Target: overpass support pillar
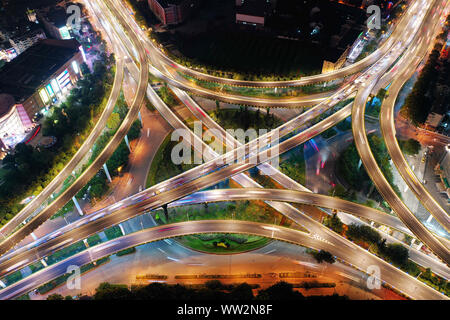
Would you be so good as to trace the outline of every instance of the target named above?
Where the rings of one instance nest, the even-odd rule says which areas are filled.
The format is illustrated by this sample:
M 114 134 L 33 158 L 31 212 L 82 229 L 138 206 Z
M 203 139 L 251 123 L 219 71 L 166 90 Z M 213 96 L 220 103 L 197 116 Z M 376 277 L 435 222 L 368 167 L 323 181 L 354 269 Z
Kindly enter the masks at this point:
M 131 151 L 132 153 L 129 142 L 128 137 L 129 136 L 125 135 L 125 142 L 131 154 Z
M 122 233 L 122 235 L 125 235 L 126 234 L 124 229 L 122 225 L 123 224 L 120 224 L 118 225 Z
M 167 223 L 169 221 L 168 210 L 168 206 L 169 205 L 165 204 L 161 207 L 163 207 L 164 213 L 166 220 Z
M 433 215 L 432 217 L 431 213 L 426 222 L 429 224 L 429 222 L 430 224 L 433 218 Z
M 45 266 L 43 267 L 47 267 L 48 265 L 44 259 L 41 259 L 40 262 L 43 263 L 41 264 Z
M 142 116 L 140 111 L 139 110 L 138 117 L 140 121 L 141 125 L 143 125 Z
M 78 201 L 74 195 L 72 198 L 73 203 L 74 201 L 75 206 L 77 209 L 78 213 L 82 216 L 83 216 L 83 212 L 78 202 Z
M 109 171 L 105 162 L 103 165 L 103 168 L 109 182 L 111 183 L 112 181 Z

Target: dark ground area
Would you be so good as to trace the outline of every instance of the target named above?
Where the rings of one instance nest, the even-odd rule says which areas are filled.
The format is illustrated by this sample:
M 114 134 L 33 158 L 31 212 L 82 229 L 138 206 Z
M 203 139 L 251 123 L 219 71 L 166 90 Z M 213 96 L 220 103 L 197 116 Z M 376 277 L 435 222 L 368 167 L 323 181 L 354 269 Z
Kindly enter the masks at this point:
M 305 2 L 281 0 L 277 1 L 277 14 L 267 17 L 267 23 L 263 30 L 256 30 L 252 27 L 236 25 L 234 0 L 211 0 L 204 1 L 199 9 L 183 24 L 164 28 L 167 32 L 158 33 L 159 41 L 164 44 L 180 63 L 193 66 L 206 66 L 212 70 L 226 72 L 239 72 L 241 78 L 247 79 L 258 78 L 289 78 L 320 73 L 323 60 L 335 61 L 356 38 L 362 29 L 361 24 L 365 18 L 364 11 L 326 0 L 318 0 Z M 317 33 L 310 35 L 315 27 L 321 29 Z

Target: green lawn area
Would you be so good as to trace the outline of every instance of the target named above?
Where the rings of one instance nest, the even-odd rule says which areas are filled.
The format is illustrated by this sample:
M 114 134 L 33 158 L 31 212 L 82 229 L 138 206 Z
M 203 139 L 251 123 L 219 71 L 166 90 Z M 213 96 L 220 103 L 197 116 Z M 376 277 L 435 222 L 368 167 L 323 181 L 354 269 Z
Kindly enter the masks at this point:
M 179 142 L 175 141 L 171 141 L 171 133 L 169 133 L 162 143 L 160 147 L 155 155 L 151 165 L 147 176 L 147 180 L 146 187 L 150 187 L 160 182 L 177 175 L 192 168 L 196 166 L 195 164 L 185 164 L 175 165 L 171 158 L 171 154 L 172 150 Z
M 108 239 L 109 240 L 110 240 L 123 236 L 121 229 L 117 226 L 114 226 L 105 230 L 104 231 L 105 234 Z
M 134 247 L 130 247 L 132 248 L 125 249 L 120 251 L 116 253 L 116 256 L 122 256 L 134 253 L 135 251 L 136 253 L 136 248 Z
M 282 216 L 269 206 L 262 202 L 244 200 L 246 201 L 227 202 L 209 203 L 206 208 L 204 204 L 194 205 L 190 205 L 179 207 L 169 208 L 169 223 L 181 222 L 189 220 L 204 220 L 231 219 L 253 221 L 265 223 L 274 223 L 275 219 L 280 222 Z M 158 209 L 155 213 L 155 217 L 157 213 L 160 219 L 164 218 L 163 209 Z
M 46 258 L 45 259 L 48 265 L 50 265 L 62 260 L 86 249 L 86 247 L 82 240 L 67 247 L 57 251 L 51 255 Z
M 251 235 L 233 234 L 207 234 L 205 235 L 197 235 L 181 237 L 176 239 L 182 244 L 195 250 L 211 253 L 220 254 L 226 254 L 243 252 L 257 249 L 269 243 L 270 239 Z
M 276 90 L 273 88 L 263 88 L 241 87 L 229 86 L 194 78 L 179 72 L 177 73 L 193 82 L 197 85 L 210 90 L 214 91 L 253 97 L 274 98 L 288 98 L 329 91 L 337 89 L 337 85 L 332 85 L 324 87 L 322 84 L 316 85 L 311 85 L 299 87 L 295 87 L 277 88 Z
M 306 165 L 304 157 L 304 146 L 300 145 L 290 152 L 288 158 L 281 161 L 280 166 L 281 172 L 285 174 L 296 181 L 301 184 L 306 184 L 306 175 L 305 171 L 306 169 Z
M 87 242 L 90 247 L 91 247 L 97 244 L 102 242 L 99 235 L 97 234 L 95 234 L 87 238 Z
M 30 269 L 31 269 L 32 273 L 34 273 L 44 268 L 44 265 L 39 261 L 29 265 Z
M 67 274 L 65 274 L 50 281 L 41 286 L 37 289 L 40 294 L 44 294 L 48 292 L 65 283 L 67 279 L 71 274 L 65 273 Z M 90 263 L 83 266 L 80 269 L 81 274 L 82 274 L 95 268 L 109 261 L 110 257 L 106 257 L 95 261 L 95 265 L 94 263 Z
M 171 208 L 169 208 L 169 222 L 172 223 L 190 220 L 215 220 L 220 219 L 225 220 L 232 219 L 239 220 L 254 221 L 271 224 L 276 223 L 285 226 L 289 226 L 289 222 L 282 218 L 282 216 L 273 209 L 262 202 L 254 201 L 237 201 L 235 202 L 229 202 L 209 203 L 207 206 L 203 205 L 193 205 Z M 242 243 L 239 245 L 236 243 L 231 243 L 229 248 L 217 247 L 213 245 L 215 237 L 211 240 L 206 241 L 205 245 L 199 245 L 203 240 L 192 236 L 187 240 L 181 242 L 186 246 L 191 247 L 196 250 L 213 252 L 217 253 L 234 252 L 252 250 L 266 244 L 268 241 L 254 241 L 253 236 L 245 235 L 241 235 L 240 238 L 249 240 L 246 244 Z M 166 223 L 162 208 L 154 213 L 156 221 L 161 224 Z
M 6 276 L 5 275 L 4 281 L 6 285 L 10 285 L 22 279 L 23 278 L 22 274 L 19 269 L 18 271 L 17 271 Z

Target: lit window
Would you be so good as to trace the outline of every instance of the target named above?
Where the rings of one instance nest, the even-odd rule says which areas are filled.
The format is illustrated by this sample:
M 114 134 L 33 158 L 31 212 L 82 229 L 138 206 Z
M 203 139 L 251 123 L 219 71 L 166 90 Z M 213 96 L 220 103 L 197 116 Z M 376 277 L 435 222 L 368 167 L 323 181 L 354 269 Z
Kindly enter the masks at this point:
M 53 79 L 51 82 L 51 86 L 54 92 L 59 92 L 60 90 L 59 86 L 56 79 Z
M 45 90 L 46 89 L 41 89 L 39 93 L 41 98 L 45 105 L 49 100 L 49 98 Z
M 50 84 L 49 83 L 46 87 L 47 91 L 49 96 L 52 97 L 54 96 L 54 92 Z
M 72 61 L 72 67 L 75 73 L 77 74 L 79 73 L 79 69 L 77 61 L 73 60 L 75 61 Z

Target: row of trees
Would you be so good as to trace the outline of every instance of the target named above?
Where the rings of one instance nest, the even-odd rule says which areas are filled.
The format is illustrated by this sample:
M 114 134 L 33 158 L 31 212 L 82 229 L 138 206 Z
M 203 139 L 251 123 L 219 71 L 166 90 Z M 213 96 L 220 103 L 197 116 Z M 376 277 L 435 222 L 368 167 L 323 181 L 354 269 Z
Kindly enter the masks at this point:
M 95 61 L 93 67 L 93 72 L 90 71 L 86 64 L 80 65 L 84 77 L 78 81 L 77 85 L 71 92 L 64 103 L 51 109 L 50 114 L 44 121 L 42 130 L 44 135 L 56 136 L 57 143 L 49 149 L 36 148 L 23 144 L 18 144 L 13 152 L 7 155 L 3 160 L 5 173 L 3 182 L 0 186 L 0 223 L 4 224 L 24 207 L 19 202 L 26 196 L 32 194 L 37 195 L 58 173 L 74 155 L 94 124 L 92 120 L 101 112 L 103 98 L 113 83 L 112 65 L 115 61 L 113 56 L 102 55 L 99 60 Z
M 107 161 L 106 164 L 111 177 L 114 177 L 120 174 L 119 168 L 124 168 L 128 164 L 130 152 L 125 142 L 123 140 Z M 89 193 L 91 197 L 96 199 L 100 198 L 107 192 L 108 188 L 108 181 L 105 173 L 102 169 L 83 187 L 77 195 L 78 198 L 82 197 L 87 191 L 89 188 Z M 135 139 L 139 137 L 142 126 L 139 120 L 136 120 L 133 124 L 128 133 L 128 137 L 130 141 Z M 97 156 L 93 153 L 93 160 Z
M 408 250 L 403 245 L 396 243 L 392 243 L 386 244 L 386 239 L 383 239 L 379 233 L 374 229 L 370 227 L 365 225 L 360 225 L 352 224 L 347 227 L 346 235 L 352 240 L 363 241 L 371 245 L 376 247 L 377 251 L 385 260 L 390 261 L 396 265 L 400 267 L 406 267 L 408 264 L 409 254 Z
M 312 252 L 313 257 L 315 258 L 318 263 L 326 262 L 330 264 L 332 264 L 336 261 L 333 255 L 329 252 L 324 250 L 320 250 L 320 251 L 317 252 L 317 251 Z
M 410 119 L 414 125 L 419 125 L 424 124 L 429 113 L 433 111 L 441 114 L 447 111 L 448 105 L 447 103 L 450 98 L 450 69 L 449 59 L 440 59 L 440 51 L 443 45 L 445 44 L 450 27 L 450 16 L 448 16 L 443 32 L 437 37 L 435 46 L 429 57 L 427 62 L 414 86 L 412 91 L 407 97 L 402 111 L 404 115 Z
M 255 111 L 256 112 L 249 110 L 247 106 L 240 106 L 240 110 L 230 109 L 220 109 L 218 102 L 216 108 L 212 115 L 215 120 L 225 128 L 237 129 L 241 128 L 244 130 L 251 128 L 253 128 L 258 131 L 261 129 L 265 129 L 269 130 L 280 125 L 280 121 L 271 113 L 268 107 L 263 115 L 259 108 Z
M 93 297 L 84 296 L 79 299 L 86 300 L 148 300 L 159 301 L 163 300 L 178 301 L 196 301 L 200 300 L 207 301 L 223 301 L 274 300 L 280 301 L 301 300 L 313 300 L 317 299 L 330 300 L 347 300 L 347 296 L 340 296 L 336 294 L 329 296 L 315 296 L 305 297 L 299 291 L 294 290 L 293 285 L 285 282 L 279 282 L 271 286 L 266 289 L 260 290 L 256 296 L 253 293 L 254 286 L 244 283 L 233 285 L 226 285 L 217 280 L 212 280 L 205 283 L 202 288 L 193 288 L 178 284 L 174 285 L 170 285 L 161 283 L 152 283 L 143 287 L 137 286 L 130 289 L 122 285 L 115 285 L 107 283 L 101 283 L 97 289 Z M 64 296 L 57 294 L 49 295 L 47 300 L 63 300 Z M 65 300 L 72 300 L 69 296 Z
M 368 226 L 364 225 L 350 224 L 344 234 L 350 239 L 354 241 L 363 241 L 371 245 L 375 245 L 378 250 L 376 251 L 389 261 L 391 261 L 399 266 L 407 266 L 409 254 L 407 249 L 403 246 L 399 244 L 386 244 L 386 239 L 383 239 L 379 233 L 374 229 Z M 333 215 L 325 218 L 324 221 L 324 225 L 336 232 L 342 234 L 344 230 L 344 225 L 335 212 Z
M 361 241 L 370 245 L 370 248 L 385 260 L 392 263 L 398 267 L 416 277 L 420 275 L 419 279 L 425 282 L 448 295 L 450 294 L 450 282 L 433 274 L 429 268 L 420 274 L 419 266 L 409 259 L 409 252 L 406 247 L 398 243 L 392 243 L 386 244 L 386 239 L 382 238 L 380 234 L 374 229 L 366 225 L 351 224 L 345 231 L 345 226 L 335 212 L 332 216 L 329 216 L 324 219 L 324 225 L 325 225 L 334 231 L 340 234 L 345 234 L 351 241 Z M 312 252 L 318 262 L 321 262 L 317 256 L 323 256 L 322 260 L 326 261 L 325 259 L 332 257 L 329 253 Z M 405 241 L 410 245 L 413 238 L 405 234 Z
M 362 164 L 354 142 L 346 148 L 341 154 L 338 160 L 337 167 L 337 172 L 342 179 L 354 190 L 362 190 L 372 185 L 372 183 L 363 165 Z M 368 137 L 370 147 L 375 158 L 379 166 L 385 177 L 399 196 L 401 196 L 400 191 L 393 181 L 393 173 L 389 162 L 390 158 L 389 154 L 382 138 L 374 134 L 370 134 Z M 348 195 L 352 197 L 350 191 L 345 191 Z M 381 198 L 379 195 L 377 198 Z
M 412 139 L 407 139 L 409 140 L 398 140 L 398 142 L 402 151 L 406 154 L 409 155 L 415 155 L 419 152 L 421 147 L 420 143 L 416 140 Z

